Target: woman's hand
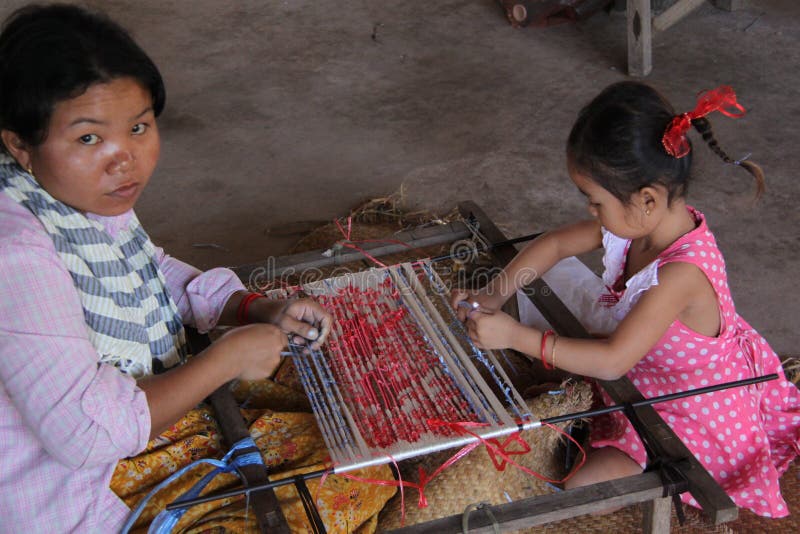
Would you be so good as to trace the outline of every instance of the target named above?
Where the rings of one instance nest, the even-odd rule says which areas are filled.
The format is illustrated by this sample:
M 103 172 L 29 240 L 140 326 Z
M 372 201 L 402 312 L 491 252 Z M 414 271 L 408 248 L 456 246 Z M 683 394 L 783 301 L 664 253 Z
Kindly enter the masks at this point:
M 520 330 L 526 328 L 509 315 L 499 310 L 490 312 L 479 309 L 468 310 L 466 325 L 468 333 L 473 342 L 480 348 L 490 350 L 494 349 L 517 348 Z
M 284 332 L 296 334 L 293 338 L 293 343 L 302 344 L 313 342 L 310 347 L 315 350 L 319 349 L 329 334 L 332 322 L 332 316 L 317 303 L 311 299 L 288 300 L 288 304 L 277 318 L 276 323 Z
M 138 380 L 139 387 L 145 391 L 151 417 L 151 439 L 162 432 L 221 385 L 233 379 L 256 380 L 271 377 L 281 361 L 281 352 L 287 344 L 287 336 L 278 326 L 262 323 L 255 323 L 230 330 L 197 355 L 191 358 L 183 365 L 177 366 L 164 373 L 148 376 Z
M 292 343 L 304 345 L 311 343 L 310 347 L 315 350 L 319 349 L 329 334 L 332 323 L 332 316 L 317 303 L 309 299 L 274 300 L 266 298 L 257 298 L 249 303 L 246 320 L 251 323 L 264 323 L 276 325 L 287 335 L 292 335 Z M 242 301 L 233 299 L 235 304 Z
M 211 345 L 215 352 L 223 354 L 226 361 L 234 369 L 238 370 L 238 378 L 244 380 L 257 380 L 271 376 L 279 365 L 282 351 L 287 346 L 287 336 L 280 328 L 274 325 L 262 323 L 256 323 L 233 329 L 226 333 Z

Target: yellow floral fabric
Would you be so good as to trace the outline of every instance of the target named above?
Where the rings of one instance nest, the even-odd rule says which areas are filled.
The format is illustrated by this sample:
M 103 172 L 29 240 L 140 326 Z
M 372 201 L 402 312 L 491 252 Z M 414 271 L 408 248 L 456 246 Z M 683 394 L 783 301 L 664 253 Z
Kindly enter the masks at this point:
M 321 470 L 328 466 L 328 453 L 313 414 L 308 411 L 308 403 L 303 393 L 272 380 L 237 384 L 234 393 L 242 408 L 241 412 L 269 470 L 271 479 L 275 480 L 301 473 Z M 120 461 L 110 484 L 111 489 L 132 509 L 157 484 L 179 469 L 200 458 L 221 458 L 225 452 L 212 410 L 205 405 L 190 412 L 170 429 L 149 443 L 145 451 L 135 457 Z M 371 533 L 375 531 L 378 514 L 388 500 L 396 491 L 395 487 L 361 483 L 339 475 L 331 475 L 321 479 L 310 479 L 306 484 L 329 533 Z M 259 532 L 252 509 L 248 509 L 246 497 L 233 497 L 190 507 L 180 520 L 173 532 L 200 534 Z M 145 532 L 152 519 L 169 503 L 176 499 L 214 467 L 204 464 L 192 469 L 151 499 L 134 528 L 134 532 Z M 312 531 L 300 498 L 294 486 L 290 484 L 274 489 L 283 513 L 292 532 L 303 533 Z M 219 474 L 204 490 L 204 494 L 239 487 L 241 483 L 235 474 Z M 392 472 L 386 465 L 354 471 L 353 475 L 365 479 L 392 480 Z

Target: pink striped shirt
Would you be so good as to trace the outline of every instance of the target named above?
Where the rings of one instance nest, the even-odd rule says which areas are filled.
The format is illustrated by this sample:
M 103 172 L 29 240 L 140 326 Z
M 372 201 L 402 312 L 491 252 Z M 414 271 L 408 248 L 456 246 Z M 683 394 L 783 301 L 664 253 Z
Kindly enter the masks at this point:
M 113 367 L 98 363 L 98 356 L 88 337 L 81 302 L 71 277 L 37 217 L 6 195 L 0 192 L 0 392 L 0 532 L 117 532 L 131 510 L 107 487 L 118 460 L 142 452 L 150 434 L 150 416 L 144 392 L 136 386 L 136 382 Z M 159 251 L 158 262 L 184 322 L 204 332 L 214 327 L 229 296 L 244 287 L 232 271 L 219 268 L 204 273 Z M 96 217 L 112 235 L 127 222 L 131 212 L 115 217 Z

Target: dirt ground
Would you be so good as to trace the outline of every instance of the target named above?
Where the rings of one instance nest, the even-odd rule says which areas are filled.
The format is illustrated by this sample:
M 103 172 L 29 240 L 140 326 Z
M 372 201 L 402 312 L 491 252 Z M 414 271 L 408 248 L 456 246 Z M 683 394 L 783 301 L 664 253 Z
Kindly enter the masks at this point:
M 510 236 L 543 230 L 586 215 L 583 199 L 567 179 L 563 146 L 578 109 L 609 83 L 626 79 L 626 20 L 624 11 L 601 12 L 582 22 L 539 28 L 512 29 L 496 0 L 410 1 L 406 2 L 354 1 L 91 0 L 88 4 L 101 8 L 130 29 L 160 67 L 167 85 L 167 107 L 159 122 L 163 140 L 161 163 L 136 209 L 151 236 L 170 253 L 202 268 L 242 265 L 285 253 L 309 227 L 345 214 L 360 201 L 402 190 L 408 207 L 445 212 L 464 199 L 474 199 Z M 796 208 L 795 148 L 798 144 L 800 3 L 793 0 L 750 0 L 747 8 L 729 13 L 707 3 L 666 32 L 654 36 L 653 73 L 646 79 L 664 92 L 679 109 L 691 109 L 697 91 L 731 83 L 749 114 L 739 121 L 717 116 L 713 121 L 721 145 L 734 157 L 750 156 L 767 171 L 767 195 L 754 205 L 749 174 L 722 163 L 698 141 L 690 201 L 705 212 L 727 258 L 730 281 L 739 310 L 782 354 L 797 353 L 796 319 L 800 311 L 796 279 L 800 254 L 800 213 Z M 0 18 L 24 3 L 19 0 L 1 0 Z

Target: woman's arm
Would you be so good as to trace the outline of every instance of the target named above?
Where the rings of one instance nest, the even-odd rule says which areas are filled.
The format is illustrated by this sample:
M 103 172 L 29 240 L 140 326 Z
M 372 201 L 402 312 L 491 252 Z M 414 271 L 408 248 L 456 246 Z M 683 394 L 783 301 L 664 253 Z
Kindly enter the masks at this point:
M 184 324 L 195 325 L 202 334 L 217 326 L 240 326 L 238 314 L 243 298 L 250 294 L 231 269 L 218 268 L 203 272 L 164 253 L 163 249 L 156 248 L 156 260 L 165 278 L 168 289 L 176 302 Z M 317 304 L 307 299 L 279 300 L 260 298 L 248 303 L 246 321 L 253 323 L 265 323 L 277 325 L 286 333 L 294 333 L 300 336 L 296 341 L 303 343 L 308 339 L 315 341 L 315 348 L 325 342 L 333 318 Z
M 496 276 L 482 289 L 473 293 L 453 292 L 452 305 L 457 308 L 459 300 L 469 299 L 478 303 L 487 310 L 497 310 L 519 289 L 526 286 L 545 273 L 562 259 L 584 253 L 599 248 L 602 244 L 601 225 L 595 220 L 587 220 L 565 226 L 546 233 L 532 241 Z M 460 314 L 463 321 L 466 311 L 462 309 Z
M 203 272 L 188 264 L 168 255 L 160 248 L 156 247 L 155 260 L 164 276 L 167 288 L 178 308 L 183 324 L 194 326 L 202 333 L 206 333 L 218 325 L 235 325 L 235 308 L 233 318 L 229 317 L 226 307 L 235 294 L 245 294 L 245 288 L 234 272 L 226 268 L 216 268 Z
M 221 385 L 235 378 L 250 380 L 263 378 L 272 375 L 280 360 L 280 353 L 287 341 L 286 335 L 276 326 L 265 324 L 252 324 L 229 331 L 205 350 L 185 363 L 164 373 L 143 378 L 138 381 L 138 385 L 146 394 L 151 420 L 150 439 L 156 437 Z
M 627 373 L 662 337 L 671 323 L 692 304 L 697 295 L 708 290 L 708 282 L 704 274 L 693 265 L 675 262 L 659 268 L 659 283 L 646 291 L 608 339 L 580 339 L 560 337 L 555 342 L 557 367 L 576 374 L 607 380 L 617 379 Z M 485 348 L 511 348 L 533 357 L 541 359 L 541 331 L 522 325 L 501 311 L 490 314 L 472 311 L 467 323 L 468 329 L 475 342 Z M 547 340 L 545 354 L 548 364 L 552 362 L 553 341 Z
M 292 342 L 299 344 L 304 344 L 308 341 L 314 341 L 312 347 L 316 349 L 323 344 L 330 330 L 332 323 L 332 316 L 317 303 L 309 299 L 294 299 L 274 300 L 266 298 L 258 298 L 248 301 L 245 309 L 240 309 L 244 300 L 250 293 L 246 291 L 240 291 L 233 294 L 224 307 L 219 320 L 220 324 L 239 325 L 240 313 L 244 315 L 243 319 L 249 323 L 264 323 L 277 325 L 285 334 L 296 334 Z
M 104 464 L 137 453 L 146 445 L 150 427 L 150 419 L 145 394 L 137 387 L 134 379 L 107 365 L 99 364 L 98 354 L 89 340 L 81 303 L 73 282 L 47 235 L 37 236 L 23 230 L 8 235 L 0 247 L 0 401 L 2 413 L 9 414 L 16 412 L 19 416 L 3 421 L 8 439 L 17 444 L 30 443 L 32 435 L 50 455 L 65 465 L 75 468 Z

